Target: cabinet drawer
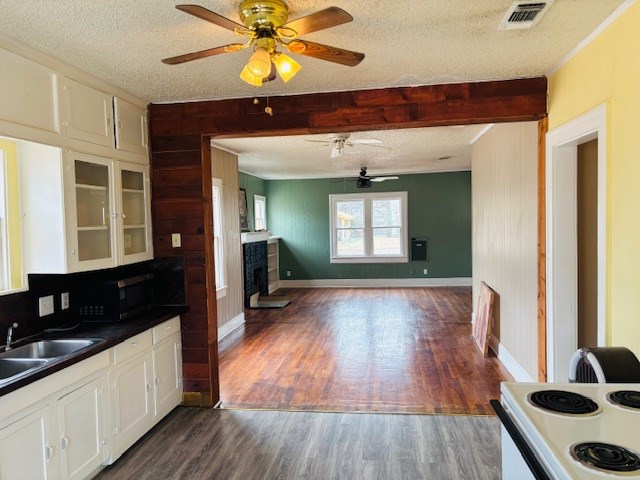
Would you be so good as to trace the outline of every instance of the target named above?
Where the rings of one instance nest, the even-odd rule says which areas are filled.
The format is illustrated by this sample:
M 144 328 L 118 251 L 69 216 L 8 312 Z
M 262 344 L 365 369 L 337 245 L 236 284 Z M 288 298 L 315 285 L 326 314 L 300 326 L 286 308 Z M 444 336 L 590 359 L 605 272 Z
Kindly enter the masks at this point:
M 166 338 L 180 331 L 180 317 L 175 317 L 153 328 L 153 342 L 155 346 L 157 344 Z
M 133 337 L 132 337 L 118 345 L 114 347 L 114 366 L 126 360 L 146 351 L 152 347 L 152 334 L 150 329 Z

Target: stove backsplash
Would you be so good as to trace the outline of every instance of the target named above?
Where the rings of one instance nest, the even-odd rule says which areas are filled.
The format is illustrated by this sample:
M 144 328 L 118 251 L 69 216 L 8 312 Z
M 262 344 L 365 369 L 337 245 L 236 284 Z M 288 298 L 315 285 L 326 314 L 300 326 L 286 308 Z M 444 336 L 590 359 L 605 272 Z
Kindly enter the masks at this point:
M 42 332 L 44 329 L 59 327 L 76 323 L 73 315 L 75 298 L 74 294 L 75 286 L 82 283 L 133 276 L 153 271 L 155 278 L 155 304 L 185 304 L 184 267 L 184 259 L 180 257 L 160 258 L 149 261 L 105 270 L 63 275 L 39 274 L 28 275 L 29 291 L 0 296 L 0 346 L 4 345 L 8 327 L 15 321 L 19 324 L 13 335 L 14 341 L 27 336 Z M 54 314 L 43 317 L 38 317 L 38 305 L 39 297 L 54 295 Z M 70 309 L 61 310 L 61 296 L 62 292 L 70 292 Z

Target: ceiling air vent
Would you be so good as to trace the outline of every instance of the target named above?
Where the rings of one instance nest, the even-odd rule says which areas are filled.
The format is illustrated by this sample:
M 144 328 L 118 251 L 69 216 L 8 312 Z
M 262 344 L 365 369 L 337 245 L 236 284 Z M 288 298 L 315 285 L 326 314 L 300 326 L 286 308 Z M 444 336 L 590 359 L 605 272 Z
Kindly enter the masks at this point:
M 532 27 L 537 24 L 553 2 L 555 0 L 546 0 L 537 2 L 515 2 L 510 6 L 499 26 L 499 30 L 516 29 L 527 29 Z

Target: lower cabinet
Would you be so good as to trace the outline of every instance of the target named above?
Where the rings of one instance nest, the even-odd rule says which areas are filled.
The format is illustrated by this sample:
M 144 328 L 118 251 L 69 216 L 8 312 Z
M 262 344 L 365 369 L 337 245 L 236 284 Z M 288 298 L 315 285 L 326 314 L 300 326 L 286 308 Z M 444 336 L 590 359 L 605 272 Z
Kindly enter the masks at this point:
M 182 401 L 182 367 L 179 317 L 175 317 L 114 347 L 110 352 L 106 351 L 7 395 L 0 413 L 0 479 L 65 479 L 78 480 L 92 477 L 104 464 L 111 464 L 177 405 Z M 102 360 L 91 361 L 100 355 Z
M 153 414 L 153 401 L 151 388 L 152 376 L 152 352 L 147 352 L 127 362 L 124 366 L 120 367 L 109 373 L 109 380 L 111 388 L 111 417 L 113 437 L 110 459 L 110 464 L 136 442 L 150 427 Z
M 4 428 L 0 429 L 0 479 L 51 479 L 57 476 L 54 461 L 54 450 L 51 432 L 51 405 L 46 405 Z
M 57 404 L 62 478 L 75 480 L 85 478 L 103 464 L 103 453 L 107 442 L 105 434 L 103 417 L 104 409 L 104 376 L 88 383 L 59 399 Z

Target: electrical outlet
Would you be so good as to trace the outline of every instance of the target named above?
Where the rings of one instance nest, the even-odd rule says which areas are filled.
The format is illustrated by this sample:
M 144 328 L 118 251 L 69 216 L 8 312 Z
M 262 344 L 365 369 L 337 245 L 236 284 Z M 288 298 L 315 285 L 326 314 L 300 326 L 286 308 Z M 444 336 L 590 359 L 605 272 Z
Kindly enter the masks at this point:
M 39 298 L 39 316 L 41 317 L 53 314 L 54 312 L 54 298 L 52 294 L 48 296 Z
M 181 234 L 179 233 L 173 233 L 171 236 L 172 243 L 172 247 L 174 248 L 178 248 L 181 247 Z
M 291 271 L 287 270 L 286 272 L 286 276 L 289 277 L 291 277 Z
M 426 268 L 424 269 L 423 270 L 423 274 L 426 275 L 428 274 L 428 269 Z
M 65 310 L 69 308 L 69 292 L 65 292 L 61 294 L 61 310 Z

